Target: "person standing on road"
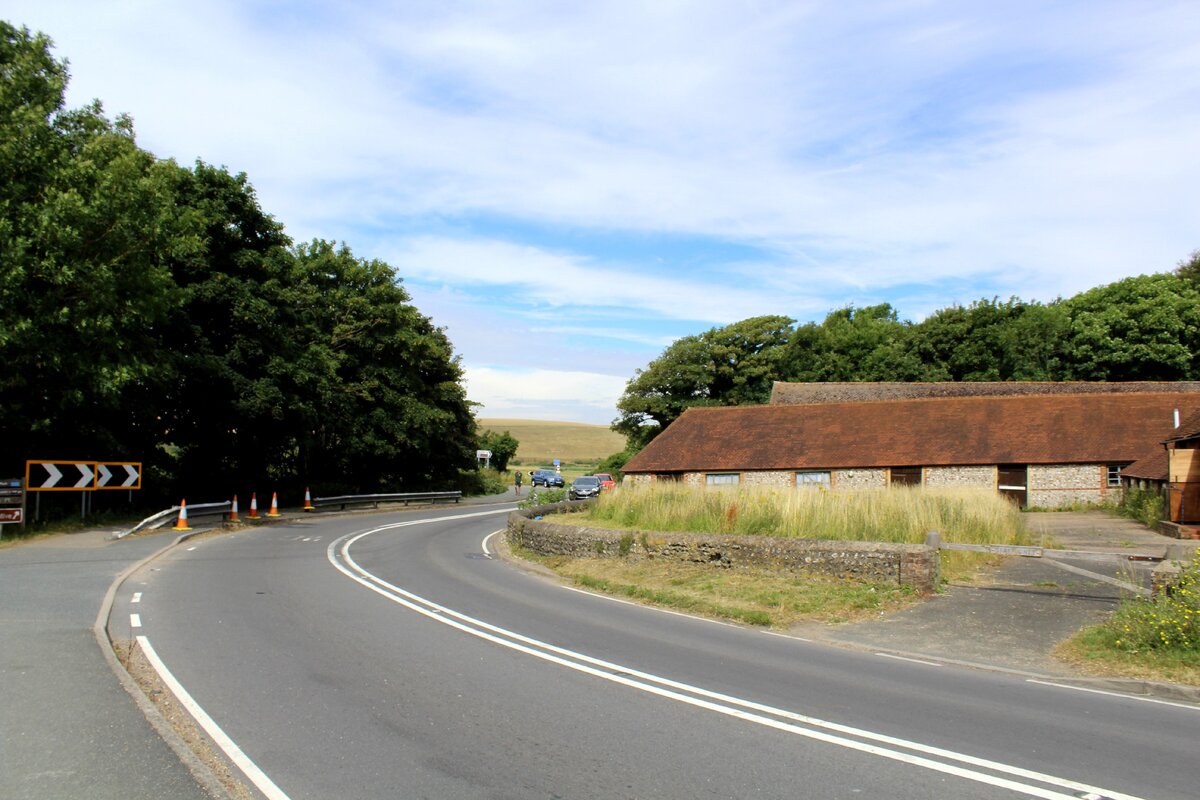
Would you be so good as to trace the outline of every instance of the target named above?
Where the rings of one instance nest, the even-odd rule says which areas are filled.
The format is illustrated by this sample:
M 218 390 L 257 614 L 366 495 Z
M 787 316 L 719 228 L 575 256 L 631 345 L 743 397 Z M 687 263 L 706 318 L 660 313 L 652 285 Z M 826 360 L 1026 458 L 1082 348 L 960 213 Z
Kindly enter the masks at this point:
M 515 494 L 518 496 L 522 495 L 521 494 L 522 483 L 523 479 L 522 472 L 518 470 L 515 474 L 514 482 L 515 488 Z

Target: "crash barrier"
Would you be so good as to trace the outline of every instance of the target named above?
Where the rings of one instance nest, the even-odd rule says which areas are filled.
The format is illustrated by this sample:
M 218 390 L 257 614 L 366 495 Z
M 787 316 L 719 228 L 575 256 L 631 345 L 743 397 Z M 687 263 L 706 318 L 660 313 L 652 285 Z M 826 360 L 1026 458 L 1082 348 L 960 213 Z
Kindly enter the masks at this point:
M 371 504 L 378 508 L 379 503 L 402 503 L 407 506 L 410 502 L 431 502 L 452 501 L 457 504 L 463 495 L 461 491 L 435 492 L 348 495 L 310 498 L 313 509 L 327 506 L 339 506 L 344 510 L 348 505 Z
M 910 586 L 924 594 L 936 590 L 940 564 L 937 549 L 921 544 L 916 545 L 854 541 L 835 541 L 752 535 L 718 535 L 678 532 L 612 530 L 572 524 L 572 510 L 586 508 L 593 500 L 562 502 L 516 511 L 509 515 L 506 535 L 509 543 L 543 555 L 561 555 L 577 558 L 624 558 L 635 560 L 675 561 L 724 568 L 755 568 L 797 573 L 813 573 L 866 582 Z
M 223 520 L 227 518 L 233 506 L 232 502 L 226 502 L 191 505 L 182 504 L 161 511 L 143 520 L 129 530 L 117 533 L 113 538 L 118 539 L 147 529 L 158 528 L 173 520 L 178 521 L 181 517 L 185 520 L 200 517 L 220 515 Z

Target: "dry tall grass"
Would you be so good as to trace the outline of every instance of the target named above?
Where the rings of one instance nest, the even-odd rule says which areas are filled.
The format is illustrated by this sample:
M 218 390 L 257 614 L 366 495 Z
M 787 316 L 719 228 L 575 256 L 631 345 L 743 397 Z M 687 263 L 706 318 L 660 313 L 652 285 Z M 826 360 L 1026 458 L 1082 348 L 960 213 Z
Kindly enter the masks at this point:
M 588 514 L 598 524 L 630 529 L 780 536 L 830 540 L 922 543 L 928 531 L 939 531 L 944 541 L 977 544 L 1024 544 L 1028 536 L 1020 510 L 994 492 L 981 489 L 947 489 L 898 487 L 880 490 L 839 491 L 782 489 L 712 489 L 662 484 L 636 487 L 625 486 L 601 498 Z

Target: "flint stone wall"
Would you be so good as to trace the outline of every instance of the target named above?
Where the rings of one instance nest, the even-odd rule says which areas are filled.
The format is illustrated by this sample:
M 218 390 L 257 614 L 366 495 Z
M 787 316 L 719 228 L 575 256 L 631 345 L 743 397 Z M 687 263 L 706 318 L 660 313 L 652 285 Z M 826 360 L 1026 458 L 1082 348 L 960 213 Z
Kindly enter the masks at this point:
M 512 512 L 508 518 L 507 542 L 543 555 L 556 555 L 577 558 L 625 558 L 635 560 L 663 559 L 722 568 L 763 568 L 795 573 L 813 573 L 869 583 L 907 585 L 922 593 L 933 593 L 939 577 L 939 551 L 926 545 L 811 540 L 786 537 L 717 535 L 688 533 L 619 531 L 572 524 L 570 512 L 587 506 L 588 501 L 571 501 Z

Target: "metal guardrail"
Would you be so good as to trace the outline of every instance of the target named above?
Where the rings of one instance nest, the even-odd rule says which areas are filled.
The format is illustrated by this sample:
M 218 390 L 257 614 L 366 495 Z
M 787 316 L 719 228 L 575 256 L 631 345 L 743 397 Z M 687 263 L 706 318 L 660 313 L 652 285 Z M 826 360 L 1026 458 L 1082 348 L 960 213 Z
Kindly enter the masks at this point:
M 120 532 L 112 538 L 119 539 L 149 528 L 157 528 L 173 520 L 177 521 L 181 506 L 173 506 L 144 519 L 128 531 Z M 218 515 L 226 516 L 230 513 L 232 506 L 232 501 L 216 503 L 187 505 L 188 518 L 209 516 Z
M 405 506 L 412 502 L 428 502 L 451 501 L 458 503 L 462 496 L 462 491 L 447 491 L 440 492 L 347 495 L 312 498 L 312 504 L 315 508 L 338 505 L 344 510 L 348 505 L 365 504 L 373 504 L 377 508 L 379 503 L 396 503 L 403 502 Z

